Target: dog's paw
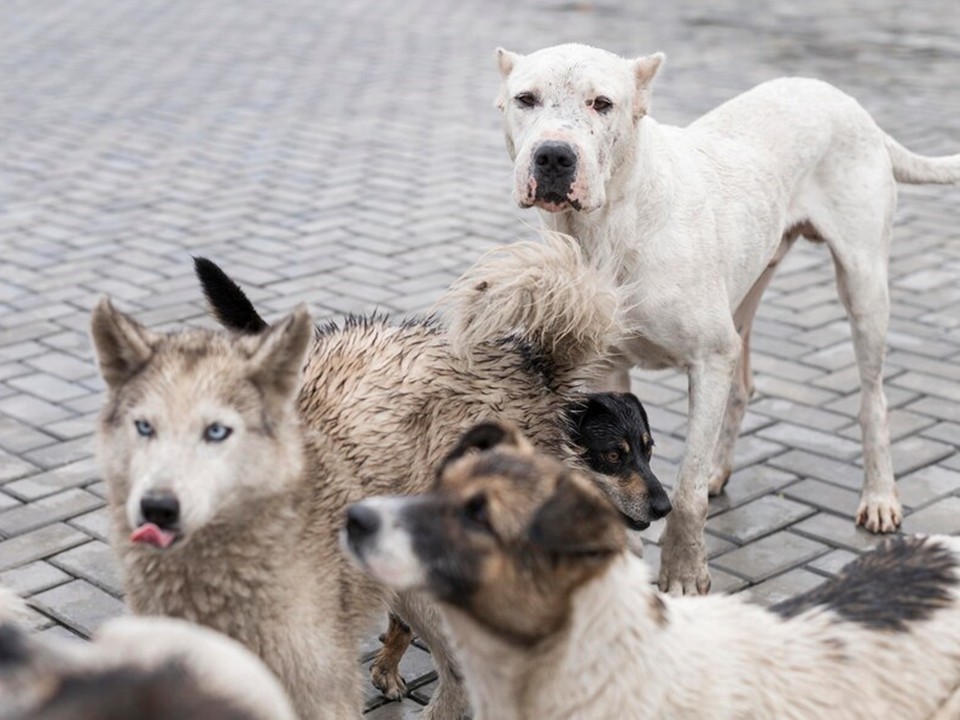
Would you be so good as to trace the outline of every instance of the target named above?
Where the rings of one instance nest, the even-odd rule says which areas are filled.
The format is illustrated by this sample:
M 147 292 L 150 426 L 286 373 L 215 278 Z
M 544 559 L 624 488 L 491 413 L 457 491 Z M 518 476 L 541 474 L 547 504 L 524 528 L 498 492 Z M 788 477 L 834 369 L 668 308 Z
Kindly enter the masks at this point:
M 878 497 L 862 497 L 856 516 L 856 524 L 873 533 L 890 533 L 895 531 L 900 527 L 902 520 L 902 507 L 897 497 L 887 495 Z
M 730 479 L 732 473 L 732 469 L 728 467 L 715 469 L 711 474 L 708 486 L 708 492 L 710 497 L 715 497 L 723 493 Z
M 677 538 L 677 533 L 671 531 L 671 525 L 669 521 L 660 541 L 662 547 L 660 571 L 658 583 L 661 591 L 674 595 L 703 595 L 710 591 L 711 579 L 707 566 L 705 545 L 702 538 L 691 540 L 687 537 Z
M 394 701 L 400 700 L 405 696 L 408 690 L 406 682 L 401 676 L 397 667 L 382 665 L 379 661 L 375 661 L 370 667 L 371 682 L 383 696 L 389 700 Z

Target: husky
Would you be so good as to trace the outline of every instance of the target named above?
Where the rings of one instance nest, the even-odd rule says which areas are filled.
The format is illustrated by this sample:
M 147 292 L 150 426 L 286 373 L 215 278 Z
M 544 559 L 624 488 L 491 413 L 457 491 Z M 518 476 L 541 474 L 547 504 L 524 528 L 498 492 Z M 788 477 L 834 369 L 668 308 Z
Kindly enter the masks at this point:
M 659 583 L 672 593 L 706 593 L 710 584 L 703 533 L 709 495 L 721 493 L 731 474 L 735 444 L 753 388 L 749 356 L 751 326 L 762 295 L 780 261 L 800 236 L 827 246 L 834 262 L 839 296 L 849 317 L 861 387 L 860 424 L 863 438 L 864 482 L 855 522 L 874 533 L 895 532 L 903 519 L 892 467 L 883 367 L 889 317 L 888 260 L 898 183 L 957 183 L 960 179 L 960 155 L 925 157 L 912 153 L 883 131 L 857 101 L 827 83 L 801 77 L 768 81 L 732 99 L 682 129 L 658 124 L 649 114 L 653 85 L 664 60 L 662 52 L 630 60 L 586 45 L 565 44 L 522 55 L 500 48 L 497 59 L 502 80 L 496 102 L 502 113 L 506 144 L 515 167 L 515 199 L 521 207 L 538 207 L 545 227 L 577 237 L 587 257 L 604 257 L 621 265 L 619 282 L 627 307 L 616 367 L 602 387 L 628 391 L 630 367 L 679 368 L 689 375 L 690 426 L 674 495 L 675 512 L 666 521 Z M 492 327 L 499 327 L 502 307 L 492 302 L 484 305 Z
M 155 617 L 122 617 L 107 622 L 97 631 L 91 643 L 66 641 L 54 642 L 28 633 L 17 616 L 24 605 L 12 594 L 0 587 L 0 720 L 129 720 L 181 720 L 188 717 L 209 720 L 296 720 L 293 708 L 279 682 L 258 657 L 238 643 L 214 631 L 179 619 Z
M 626 551 L 625 531 L 607 497 L 582 474 L 536 451 L 516 428 L 488 422 L 468 431 L 444 460 L 432 493 L 415 497 L 370 498 L 347 508 L 343 537 L 356 562 L 372 577 L 401 591 L 424 590 L 438 600 L 461 665 L 477 720 L 629 719 L 730 720 L 741 718 L 782 718 L 786 720 L 846 720 L 955 718 L 960 696 L 960 537 L 899 537 L 848 565 L 839 576 L 803 595 L 766 609 L 741 596 L 675 597 L 658 593 L 643 561 Z
M 575 467 L 586 467 L 572 440 L 571 416 L 591 399 L 581 391 L 608 346 L 612 295 L 599 283 L 591 301 L 455 353 L 439 320 L 393 323 L 381 318 L 356 318 L 315 329 L 304 307 L 268 327 L 239 288 L 211 262 L 197 259 L 197 270 L 214 314 L 234 333 L 198 329 L 166 334 L 154 333 L 103 300 L 93 313 L 92 338 L 109 394 L 99 422 L 98 453 L 109 493 L 113 538 L 123 566 L 128 603 L 135 613 L 178 616 L 219 630 L 254 650 L 283 681 L 301 718 L 344 718 L 360 714 L 361 685 L 355 651 L 373 616 L 390 605 L 429 644 L 438 668 L 440 684 L 424 715 L 429 718 L 458 718 L 466 711 L 466 698 L 432 604 L 417 594 L 393 595 L 355 570 L 339 550 L 337 533 L 346 504 L 385 492 L 414 493 L 429 489 L 434 468 L 458 434 L 477 421 L 499 416 L 523 428 L 539 448 Z M 642 528 L 671 508 L 654 475 L 649 471 L 639 484 L 633 474 L 590 474 L 621 512 L 616 521 Z M 565 294 L 569 277 L 541 268 L 545 287 Z

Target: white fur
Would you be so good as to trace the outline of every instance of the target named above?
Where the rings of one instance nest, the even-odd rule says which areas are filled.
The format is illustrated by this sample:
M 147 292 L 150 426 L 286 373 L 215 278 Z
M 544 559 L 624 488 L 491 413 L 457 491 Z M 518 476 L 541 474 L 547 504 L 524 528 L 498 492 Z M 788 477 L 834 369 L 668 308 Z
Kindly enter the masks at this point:
M 623 341 L 615 347 L 621 363 L 609 384 L 627 390 L 629 366 L 682 368 L 689 376 L 690 405 L 687 444 L 664 536 L 660 586 L 674 593 L 707 592 L 709 584 L 703 536 L 708 490 L 719 492 L 732 469 L 734 443 L 753 388 L 749 363 L 750 326 L 763 291 L 798 232 L 787 232 L 801 224 L 824 240 L 835 262 L 840 297 L 850 317 L 861 385 L 860 423 L 863 437 L 865 478 L 857 521 L 873 532 L 891 532 L 899 526 L 902 514 L 894 483 L 882 372 L 889 308 L 887 262 L 897 181 L 946 183 L 960 181 L 960 155 L 928 159 L 909 152 L 884 133 L 856 101 L 830 85 L 812 79 L 786 78 L 767 82 L 722 105 L 684 129 L 661 125 L 646 115 L 651 84 L 663 56 L 627 60 L 584 45 L 561 45 L 524 56 L 500 50 L 501 89 L 497 104 L 502 108 L 508 148 L 516 164 L 516 197 L 521 206 L 533 205 L 531 156 L 542 140 L 566 141 L 577 151 L 578 171 L 567 200 L 581 204 L 582 212 L 541 203 L 545 227 L 577 237 L 590 264 L 600 257 L 620 267 L 621 306 L 628 308 Z M 590 104 L 601 93 L 615 103 L 605 115 L 594 111 Z M 527 109 L 514 98 L 525 92 L 535 92 L 540 104 Z
M 630 720 L 732 720 L 746 718 L 776 718 L 780 720 L 873 720 L 877 718 L 924 719 L 946 703 L 960 681 L 960 607 L 955 603 L 924 621 L 912 621 L 907 631 L 872 630 L 819 606 L 787 621 L 739 595 L 686 598 L 664 597 L 666 623 L 658 622 L 651 608 L 655 590 L 643 561 L 625 553 L 601 576 L 575 592 L 569 627 L 533 647 L 522 648 L 501 640 L 456 609 L 444 606 L 447 624 L 458 651 L 477 720 L 557 719 L 604 720 L 614 717 Z M 960 552 L 960 538 L 937 538 L 955 553 Z

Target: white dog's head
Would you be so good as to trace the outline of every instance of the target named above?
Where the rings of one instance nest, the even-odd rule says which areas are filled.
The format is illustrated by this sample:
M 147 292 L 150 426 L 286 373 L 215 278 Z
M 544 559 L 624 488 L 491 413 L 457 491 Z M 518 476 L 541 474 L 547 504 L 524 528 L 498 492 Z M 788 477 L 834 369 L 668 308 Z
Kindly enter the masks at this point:
M 256 335 L 240 335 L 196 329 L 167 334 L 152 332 L 103 300 L 93 313 L 92 335 L 100 368 L 109 390 L 99 427 L 99 456 L 117 527 L 133 543 L 163 550 L 176 546 L 215 522 L 255 516 L 258 508 L 271 497 L 279 497 L 302 470 L 302 437 L 295 403 L 304 359 L 314 334 L 309 313 L 302 307 L 269 330 Z
M 502 82 L 496 105 L 503 113 L 507 148 L 515 163 L 515 198 L 521 207 L 535 206 L 551 213 L 570 209 L 587 212 L 598 209 L 606 203 L 606 185 L 632 151 L 637 136 L 637 125 L 647 113 L 650 85 L 664 58 L 662 53 L 628 60 L 602 50 L 579 44 L 566 44 L 544 49 L 525 56 L 502 49 L 496 51 Z

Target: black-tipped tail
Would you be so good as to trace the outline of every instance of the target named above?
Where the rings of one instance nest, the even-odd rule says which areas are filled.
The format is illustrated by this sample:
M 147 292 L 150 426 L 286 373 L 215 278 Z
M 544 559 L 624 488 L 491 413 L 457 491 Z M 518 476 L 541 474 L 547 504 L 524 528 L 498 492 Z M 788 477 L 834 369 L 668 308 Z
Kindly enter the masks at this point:
M 195 271 L 200 282 L 210 310 L 213 316 L 226 328 L 247 334 L 256 334 L 270 327 L 257 312 L 253 305 L 242 290 L 218 265 L 204 257 L 194 257 Z

